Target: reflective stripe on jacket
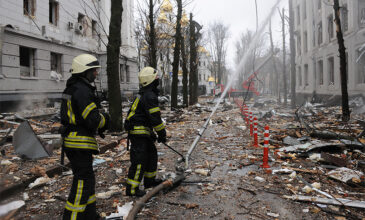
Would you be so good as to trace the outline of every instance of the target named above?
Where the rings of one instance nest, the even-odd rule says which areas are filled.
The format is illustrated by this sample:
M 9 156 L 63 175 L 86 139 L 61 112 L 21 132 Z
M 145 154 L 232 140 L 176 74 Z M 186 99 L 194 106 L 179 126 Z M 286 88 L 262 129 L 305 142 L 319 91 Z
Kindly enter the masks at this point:
M 66 88 L 63 93 L 61 107 L 61 123 L 65 126 L 68 131 L 64 139 L 64 147 L 70 149 L 89 150 L 98 151 L 98 146 L 95 137 L 96 132 L 99 128 L 103 128 L 105 125 L 105 118 L 98 110 L 98 106 L 99 104 L 95 95 L 95 88 L 84 78 L 76 76 L 72 76 L 67 82 Z
M 128 113 L 126 120 L 130 126 L 129 130 L 129 134 L 134 135 L 151 135 L 152 130 L 159 132 L 166 128 L 161 118 L 161 111 L 158 105 L 158 92 L 152 85 L 140 89 L 140 91 L 133 103 Z

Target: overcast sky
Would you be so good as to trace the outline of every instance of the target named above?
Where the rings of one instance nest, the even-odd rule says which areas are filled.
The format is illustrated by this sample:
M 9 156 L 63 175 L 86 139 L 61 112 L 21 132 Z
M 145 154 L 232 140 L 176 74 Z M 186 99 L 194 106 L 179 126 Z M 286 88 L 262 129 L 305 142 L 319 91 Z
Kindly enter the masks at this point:
M 194 0 L 188 7 L 188 13 L 192 11 L 196 21 L 202 25 L 205 32 L 211 22 L 218 21 L 223 21 L 223 23 L 228 25 L 230 30 L 230 37 L 228 45 L 227 58 L 227 64 L 234 69 L 234 64 L 233 60 L 235 51 L 234 44 L 238 40 L 241 33 L 248 29 L 254 31 L 256 28 L 255 0 Z M 277 0 L 257 0 L 259 21 L 259 25 L 263 21 Z M 276 11 L 273 23 L 274 41 L 277 42 L 281 41 L 281 25 L 278 13 Z M 282 0 L 281 3 L 280 8 L 284 7 L 287 8 L 288 0 Z

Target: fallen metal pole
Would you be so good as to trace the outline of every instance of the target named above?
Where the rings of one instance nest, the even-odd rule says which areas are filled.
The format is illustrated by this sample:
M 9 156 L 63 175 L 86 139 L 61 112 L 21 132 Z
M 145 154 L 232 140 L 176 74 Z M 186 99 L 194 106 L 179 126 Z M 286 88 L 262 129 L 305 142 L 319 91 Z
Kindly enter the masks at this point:
M 205 123 L 202 128 L 199 132 L 198 136 L 196 137 L 189 150 L 185 158 L 185 168 L 188 169 L 189 163 L 189 158 L 191 154 L 197 145 L 200 139 L 204 133 L 207 128 L 212 115 L 213 115 L 212 113 Z M 215 111 L 211 112 L 214 113 L 214 112 Z

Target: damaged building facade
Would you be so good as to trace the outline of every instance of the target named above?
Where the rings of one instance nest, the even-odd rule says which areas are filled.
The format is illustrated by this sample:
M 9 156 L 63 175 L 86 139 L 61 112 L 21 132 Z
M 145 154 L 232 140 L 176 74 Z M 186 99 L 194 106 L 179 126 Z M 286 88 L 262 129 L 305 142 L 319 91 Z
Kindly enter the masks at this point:
M 96 84 L 99 90 L 107 92 L 106 60 L 106 46 L 108 42 L 107 36 L 109 31 L 110 11 L 111 3 L 107 0 L 98 0 L 86 1 L 82 0 L 70 1 L 42 0 L 28 0 L 18 1 L 0 0 L 0 105 L 3 109 L 7 103 L 19 103 L 26 100 L 32 103 L 47 100 L 59 99 L 64 88 L 66 81 L 70 76 L 69 72 L 73 57 L 83 53 L 91 53 L 98 58 L 102 66 Z M 137 68 L 134 32 L 133 0 L 125 0 L 123 4 L 122 41 L 120 63 L 120 83 L 122 92 L 138 90 Z
M 295 15 L 296 62 L 296 72 L 297 78 L 296 91 L 299 97 L 310 97 L 314 94 L 323 97 L 335 95 L 341 95 L 340 64 L 338 49 L 338 44 L 336 34 L 336 25 L 334 22 L 334 15 L 333 2 L 326 4 L 325 1 L 317 0 L 293 0 L 293 8 Z M 348 91 L 350 96 L 364 94 L 365 90 L 365 58 L 364 54 L 365 50 L 365 1 L 357 0 L 340 0 L 341 14 L 341 23 L 345 41 L 348 76 Z

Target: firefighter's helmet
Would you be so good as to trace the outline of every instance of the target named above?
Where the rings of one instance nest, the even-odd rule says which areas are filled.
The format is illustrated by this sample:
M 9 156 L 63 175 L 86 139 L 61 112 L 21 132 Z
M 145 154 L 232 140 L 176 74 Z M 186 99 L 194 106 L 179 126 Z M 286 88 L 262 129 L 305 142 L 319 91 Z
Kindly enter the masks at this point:
M 72 66 L 70 72 L 73 74 L 77 74 L 85 72 L 87 70 L 95 68 L 99 68 L 101 67 L 98 60 L 93 55 L 87 54 L 82 54 L 75 57 L 72 62 Z
M 140 71 L 138 75 L 139 83 L 142 87 L 144 87 L 150 84 L 156 79 L 158 78 L 158 71 L 155 69 L 151 67 L 145 67 Z

